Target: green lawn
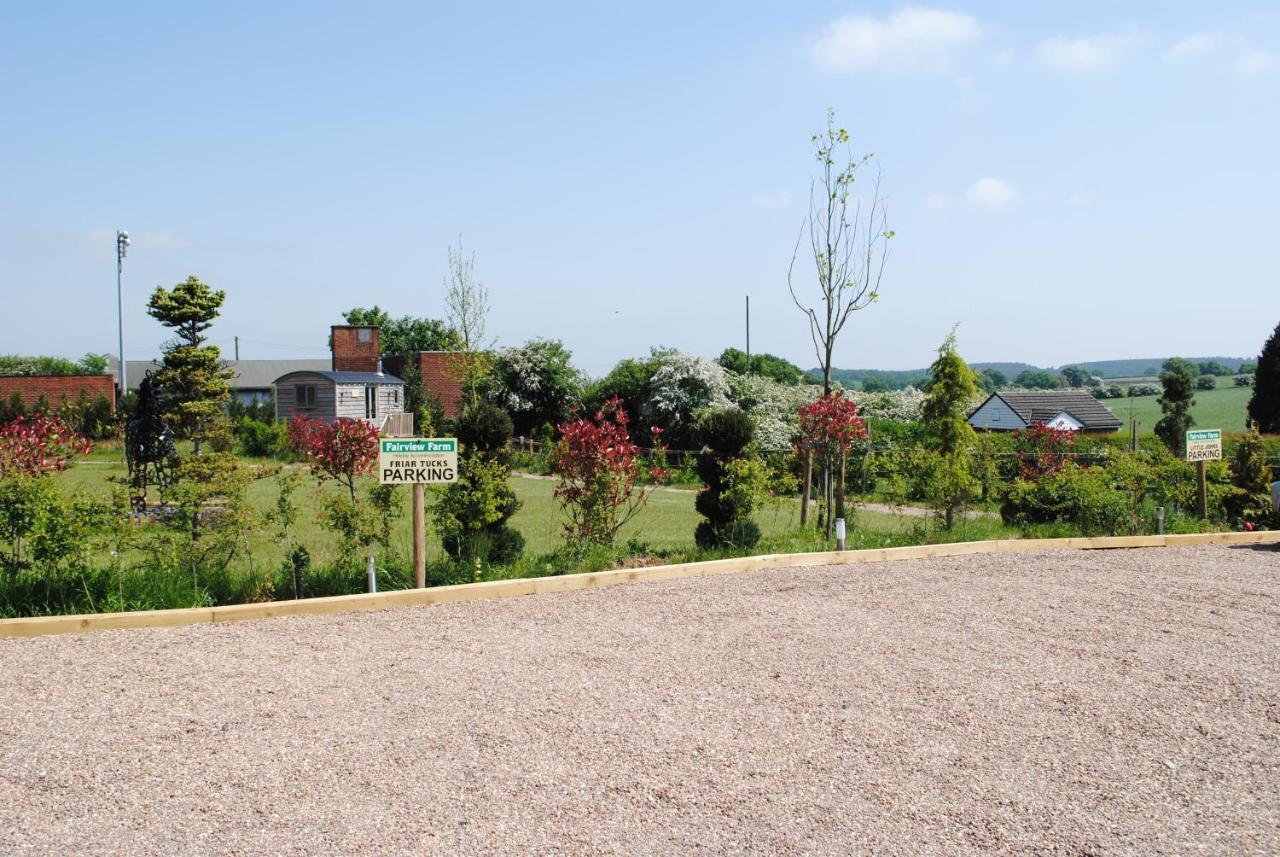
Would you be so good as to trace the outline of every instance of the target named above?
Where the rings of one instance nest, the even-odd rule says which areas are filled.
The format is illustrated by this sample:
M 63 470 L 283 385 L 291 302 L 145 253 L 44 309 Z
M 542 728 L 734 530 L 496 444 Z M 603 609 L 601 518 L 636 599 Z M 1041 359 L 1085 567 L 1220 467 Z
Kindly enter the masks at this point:
M 1196 391 L 1192 413 L 1196 428 L 1220 428 L 1227 432 L 1244 432 L 1247 404 L 1252 393 L 1252 387 L 1221 386 L 1211 391 Z M 1156 396 L 1103 400 L 1103 404 L 1112 410 L 1126 425 L 1121 432 L 1126 432 L 1131 414 L 1139 420 L 1139 432 L 1143 434 L 1153 434 L 1155 424 L 1162 416 Z
M 633 539 L 657 551 L 692 547 L 694 530 L 701 518 L 694 509 L 694 490 L 661 488 L 653 492 L 644 508 L 620 531 L 619 544 Z M 522 506 L 511 522 L 526 538 L 526 554 L 539 555 L 552 552 L 563 543 L 563 515 L 553 494 L 556 482 L 552 479 L 515 475 L 512 482 Z M 336 538 L 316 519 L 320 493 L 339 490 L 333 483 L 318 485 L 303 465 L 287 465 L 308 475 L 296 497 L 303 509 L 291 539 L 306 545 L 316 563 L 330 562 L 336 555 Z M 57 477 L 67 489 L 105 497 L 111 493 L 113 481 L 126 473 L 119 445 L 98 447 L 91 456 Z M 766 539 L 794 533 L 798 525 L 799 501 L 785 499 L 758 512 L 756 518 Z M 888 534 L 901 534 L 929 523 L 925 518 L 861 511 L 851 516 L 851 527 Z M 261 569 L 277 567 L 284 558 L 285 545 L 265 523 L 250 535 L 251 566 Z M 401 516 L 396 526 L 395 549 L 406 557 L 411 552 L 411 491 L 401 488 Z M 249 500 L 261 513 L 273 507 L 277 491 L 274 479 L 265 478 L 252 484 Z M 431 524 L 431 507 L 439 499 L 430 489 L 427 493 L 428 517 L 428 560 L 443 557 L 443 550 Z

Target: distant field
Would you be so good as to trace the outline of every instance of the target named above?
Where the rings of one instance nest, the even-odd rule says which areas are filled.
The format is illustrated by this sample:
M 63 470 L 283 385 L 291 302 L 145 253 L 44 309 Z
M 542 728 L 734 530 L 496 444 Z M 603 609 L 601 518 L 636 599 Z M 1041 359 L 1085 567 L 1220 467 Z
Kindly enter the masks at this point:
M 1206 428 L 1219 428 L 1229 432 L 1240 432 L 1245 430 L 1245 423 L 1247 404 L 1252 391 L 1251 387 L 1220 386 L 1213 391 L 1196 391 L 1192 414 L 1196 426 Z M 1102 402 L 1127 424 L 1132 413 L 1139 421 L 1139 432 L 1145 434 L 1153 433 L 1156 422 L 1162 417 L 1156 395 L 1129 399 L 1109 399 Z M 1223 379 L 1229 384 L 1231 379 Z

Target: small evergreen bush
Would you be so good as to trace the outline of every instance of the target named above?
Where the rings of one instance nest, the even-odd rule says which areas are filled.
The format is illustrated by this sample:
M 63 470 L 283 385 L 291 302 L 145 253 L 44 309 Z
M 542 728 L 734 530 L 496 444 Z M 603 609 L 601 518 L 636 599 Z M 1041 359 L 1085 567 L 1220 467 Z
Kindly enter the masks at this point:
M 703 449 L 698 456 L 698 472 L 707 487 L 696 498 L 695 507 L 706 519 L 695 529 L 695 540 L 701 548 L 751 547 L 759 541 L 760 529 L 751 518 L 752 505 L 750 497 L 730 490 L 730 467 L 733 462 L 742 458 L 752 439 L 752 425 L 748 416 L 738 407 L 716 409 L 705 413 L 698 422 L 697 437 Z

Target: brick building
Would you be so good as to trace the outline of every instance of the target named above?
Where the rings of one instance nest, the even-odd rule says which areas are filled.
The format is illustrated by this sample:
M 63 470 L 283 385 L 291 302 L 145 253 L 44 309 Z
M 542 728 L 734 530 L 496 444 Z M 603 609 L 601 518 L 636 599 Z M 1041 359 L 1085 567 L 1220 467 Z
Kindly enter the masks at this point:
M 73 402 L 79 400 L 83 394 L 86 398 L 93 399 L 104 397 L 110 400 L 113 412 L 116 406 L 115 383 L 112 375 L 65 375 L 61 376 L 40 375 L 36 376 L 0 376 L 0 399 L 6 403 L 12 400 L 16 393 L 26 408 L 35 407 L 42 399 L 55 409 L 65 402 Z
M 387 370 L 402 378 L 406 365 L 417 365 L 424 388 L 440 400 L 446 420 L 454 418 L 461 408 L 463 393 L 463 371 L 462 354 L 458 352 L 432 351 L 422 351 L 387 356 L 384 361 Z

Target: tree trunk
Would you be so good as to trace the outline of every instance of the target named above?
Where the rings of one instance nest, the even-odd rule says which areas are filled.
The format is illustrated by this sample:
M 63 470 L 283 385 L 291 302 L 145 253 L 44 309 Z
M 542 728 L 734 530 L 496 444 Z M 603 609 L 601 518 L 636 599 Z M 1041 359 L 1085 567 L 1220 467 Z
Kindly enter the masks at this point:
M 808 523 L 808 516 L 809 504 L 811 493 L 812 472 L 813 464 L 813 451 L 811 449 L 805 451 L 805 458 L 802 481 L 802 492 L 800 518 L 800 524 L 802 528 Z
M 836 491 L 836 517 L 839 519 L 845 519 L 845 473 L 847 461 L 846 458 L 847 452 L 841 451 L 839 458 L 839 470 L 837 474 Z
M 955 505 L 947 505 L 945 512 L 945 526 L 948 531 L 953 530 L 954 522 Z
M 833 488 L 832 471 L 829 453 L 824 455 L 823 478 L 823 492 L 824 502 L 823 525 L 825 534 L 827 539 L 832 538 L 834 522 L 833 517 Z

